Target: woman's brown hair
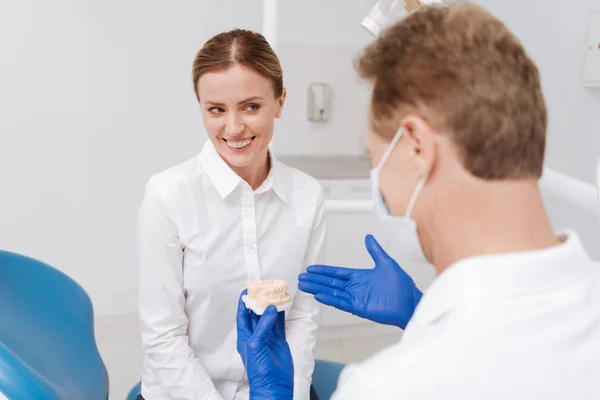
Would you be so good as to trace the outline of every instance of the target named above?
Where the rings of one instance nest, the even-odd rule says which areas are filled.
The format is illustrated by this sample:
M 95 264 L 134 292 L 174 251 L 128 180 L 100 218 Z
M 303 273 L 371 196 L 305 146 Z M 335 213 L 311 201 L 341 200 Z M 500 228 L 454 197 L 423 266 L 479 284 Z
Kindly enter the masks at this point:
M 236 29 L 231 31 L 218 34 L 207 41 L 197 54 L 193 64 L 192 78 L 196 95 L 199 101 L 198 83 L 201 76 L 205 73 L 227 69 L 236 64 L 250 68 L 264 77 L 272 81 L 275 97 L 280 98 L 283 92 L 283 72 L 277 56 L 263 35 L 249 30 Z

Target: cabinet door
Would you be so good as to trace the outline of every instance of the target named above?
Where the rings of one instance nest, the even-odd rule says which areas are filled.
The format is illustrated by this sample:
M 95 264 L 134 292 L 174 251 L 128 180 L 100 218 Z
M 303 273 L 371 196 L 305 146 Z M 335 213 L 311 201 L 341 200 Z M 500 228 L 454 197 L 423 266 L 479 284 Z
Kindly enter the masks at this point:
M 374 264 L 364 245 L 364 239 L 367 234 L 373 234 L 385 246 L 382 233 L 382 228 L 379 218 L 371 213 L 358 214 L 354 213 L 329 213 L 327 217 L 328 230 L 324 246 L 325 264 L 352 268 L 367 269 L 372 268 Z M 362 200 L 370 198 L 370 184 L 368 180 L 361 180 L 349 181 L 331 181 L 329 198 L 337 199 Z M 321 326 L 328 327 L 361 324 L 367 323 L 368 321 L 331 307 L 322 306 Z
M 327 217 L 328 231 L 325 246 L 327 264 L 342 267 L 367 269 L 372 268 L 374 264 L 367 251 L 364 245 L 364 241 L 365 235 L 369 233 L 374 234 L 377 238 L 378 226 L 376 218 L 372 215 L 356 214 L 331 214 Z M 361 324 L 369 321 L 331 307 L 322 306 L 321 326 L 335 326 Z

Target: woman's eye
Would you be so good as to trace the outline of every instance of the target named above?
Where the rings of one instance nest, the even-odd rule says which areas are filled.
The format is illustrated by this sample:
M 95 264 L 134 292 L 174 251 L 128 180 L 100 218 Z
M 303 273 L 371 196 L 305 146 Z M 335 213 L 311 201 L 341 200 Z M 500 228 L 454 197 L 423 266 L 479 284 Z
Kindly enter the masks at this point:
M 246 110 L 252 112 L 256 111 L 261 107 L 257 104 L 251 104 L 246 107 Z
M 222 108 L 218 107 L 215 107 L 208 109 L 208 111 L 213 114 L 219 114 L 225 111 Z

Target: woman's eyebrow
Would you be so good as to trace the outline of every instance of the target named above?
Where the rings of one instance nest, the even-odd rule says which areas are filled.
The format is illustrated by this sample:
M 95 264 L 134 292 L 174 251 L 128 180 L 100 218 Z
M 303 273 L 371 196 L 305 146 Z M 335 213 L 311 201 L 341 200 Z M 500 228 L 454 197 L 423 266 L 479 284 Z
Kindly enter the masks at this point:
M 239 104 L 243 104 L 251 101 L 258 100 L 262 100 L 263 98 L 259 96 L 252 96 L 252 97 L 245 99 L 237 103 Z M 203 103 L 217 106 L 224 106 L 224 104 L 219 102 L 211 101 L 206 101 Z

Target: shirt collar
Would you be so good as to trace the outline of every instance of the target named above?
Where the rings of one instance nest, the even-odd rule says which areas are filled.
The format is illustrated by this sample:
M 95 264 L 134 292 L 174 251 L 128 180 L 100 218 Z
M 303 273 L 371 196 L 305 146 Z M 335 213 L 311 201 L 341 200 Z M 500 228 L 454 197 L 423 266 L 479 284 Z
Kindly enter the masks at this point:
M 285 180 L 283 175 L 285 166 L 278 161 L 273 154 L 271 147 L 269 147 L 270 166 L 270 170 L 268 175 L 264 182 L 255 192 L 260 193 L 266 192 L 267 190 L 272 189 L 275 193 L 281 200 L 285 202 L 286 200 Z
M 432 322 L 460 303 L 478 301 L 475 299 L 515 296 L 554 290 L 579 282 L 589 276 L 593 263 L 585 251 L 576 232 L 566 231 L 559 235 L 564 240 L 559 244 L 549 248 L 524 252 L 472 257 L 457 262 L 442 272 L 425 293 L 415 312 L 415 316 L 418 323 Z
M 210 140 L 207 140 L 204 145 L 199 157 L 201 164 L 209 179 L 219 194 L 223 199 L 229 196 L 242 181 L 241 177 L 234 172 L 221 157 Z M 264 193 L 271 188 L 282 201 L 286 202 L 285 181 L 282 175 L 284 166 L 275 158 L 270 147 L 269 154 L 271 162 L 271 166 L 268 176 L 255 193 Z

